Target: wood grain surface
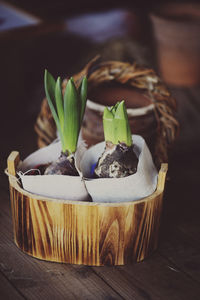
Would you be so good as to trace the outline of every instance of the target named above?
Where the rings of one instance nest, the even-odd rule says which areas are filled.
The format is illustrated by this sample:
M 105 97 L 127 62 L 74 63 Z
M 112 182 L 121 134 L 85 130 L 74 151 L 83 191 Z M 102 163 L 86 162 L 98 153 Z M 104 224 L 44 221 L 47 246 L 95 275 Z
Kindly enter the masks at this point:
M 51 261 L 90 265 L 122 265 L 142 260 L 153 252 L 157 247 L 160 221 L 162 209 L 162 200 L 167 169 L 167 164 L 162 164 L 158 179 L 157 190 L 150 196 L 138 201 L 124 203 L 100 204 L 88 202 L 62 201 L 34 195 L 23 190 L 19 185 L 16 177 L 12 177 L 15 172 L 16 160 L 19 161 L 19 152 L 12 152 L 8 158 L 8 169 L 10 185 L 10 195 L 13 221 L 14 239 L 18 247 L 26 253 L 31 255 L 37 258 Z

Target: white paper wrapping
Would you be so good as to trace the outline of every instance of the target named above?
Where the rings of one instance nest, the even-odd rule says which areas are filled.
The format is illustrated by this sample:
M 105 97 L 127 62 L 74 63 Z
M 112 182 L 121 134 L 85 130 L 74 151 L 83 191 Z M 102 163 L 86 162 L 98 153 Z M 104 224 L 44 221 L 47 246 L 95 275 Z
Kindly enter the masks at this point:
M 157 184 L 157 176 L 158 174 L 153 162 L 151 154 L 143 138 L 137 135 L 132 135 L 133 142 L 135 146 L 135 152 L 139 160 L 137 170 L 138 171 L 134 174 L 124 178 L 110 178 L 88 179 L 90 176 L 91 165 L 97 162 L 105 147 L 105 142 L 100 143 L 90 148 L 85 152 L 81 161 L 80 167 L 84 177 L 85 181 L 86 187 L 94 202 L 122 202 L 138 200 L 148 196 L 154 192 L 156 188 Z
M 56 160 L 60 156 L 61 150 L 61 143 L 57 142 L 38 150 L 30 155 L 19 165 L 18 174 L 20 176 L 22 183 L 24 189 L 29 192 L 40 195 L 58 199 L 83 201 L 88 200 L 88 194 L 83 180 L 81 176 L 54 175 L 25 175 L 29 170 L 40 164 L 46 164 Z M 77 164 L 80 164 L 81 157 L 85 150 L 84 146 L 80 145 L 77 150 L 75 161 L 77 158 Z

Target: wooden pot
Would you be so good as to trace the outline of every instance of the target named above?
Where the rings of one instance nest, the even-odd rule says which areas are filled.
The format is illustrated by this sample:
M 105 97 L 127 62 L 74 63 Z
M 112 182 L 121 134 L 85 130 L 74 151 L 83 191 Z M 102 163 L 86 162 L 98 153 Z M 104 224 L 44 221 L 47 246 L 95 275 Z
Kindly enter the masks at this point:
M 196 3 L 170 3 L 162 5 L 154 12 L 150 15 L 152 21 L 155 39 L 157 46 L 157 50 L 158 66 L 164 81 L 172 85 L 181 86 L 194 86 L 200 84 L 200 38 L 199 40 L 200 32 L 200 4 Z
M 138 262 L 149 256 L 157 247 L 158 243 L 159 227 L 161 218 L 163 194 L 167 169 L 167 164 L 162 164 L 159 172 L 157 188 L 153 194 L 141 200 L 132 202 L 120 203 L 99 203 L 52 199 L 32 194 L 22 189 L 19 184 L 16 177 L 16 168 L 19 162 L 19 152 L 12 152 L 8 158 L 8 167 L 7 171 L 9 175 L 10 193 L 15 243 L 22 251 L 34 257 L 45 260 L 51 261 L 98 266 L 103 265 L 122 265 L 134 262 Z

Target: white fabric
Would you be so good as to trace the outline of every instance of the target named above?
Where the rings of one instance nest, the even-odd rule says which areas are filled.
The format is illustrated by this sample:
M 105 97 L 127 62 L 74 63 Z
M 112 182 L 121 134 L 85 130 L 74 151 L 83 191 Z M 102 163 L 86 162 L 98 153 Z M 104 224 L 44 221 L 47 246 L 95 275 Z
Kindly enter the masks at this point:
M 90 175 L 91 165 L 97 162 L 105 147 L 105 142 L 100 143 L 90 148 L 85 152 L 81 161 L 80 167 L 84 177 L 85 181 L 86 187 L 94 202 L 122 202 L 138 200 L 148 196 L 154 192 L 156 188 L 157 184 L 157 176 L 158 174 L 153 162 L 151 154 L 143 138 L 137 135 L 132 135 L 133 141 L 135 148 L 135 152 L 139 160 L 137 170 L 138 171 L 134 174 L 124 178 L 110 178 L 88 179 Z
M 18 173 L 22 181 L 23 188 L 29 192 L 40 195 L 58 199 L 69 200 L 84 201 L 88 199 L 88 193 L 90 194 L 94 202 L 122 202 L 138 200 L 148 196 L 155 191 L 157 183 L 157 171 L 153 163 L 150 152 L 143 138 L 137 135 L 132 135 L 136 154 L 139 159 L 137 172 L 134 174 L 124 178 L 109 178 L 89 179 L 91 169 L 91 165 L 97 162 L 105 147 L 105 142 L 100 143 L 86 150 L 84 145 L 80 143 L 75 156 L 75 162 L 79 172 L 79 176 L 53 175 L 26 175 L 25 173 L 39 164 L 46 164 L 56 160 L 60 156 L 61 146 L 60 142 L 54 143 L 44 148 L 38 150 L 27 157 L 19 166 Z
M 38 150 L 27 157 L 20 165 L 18 170 L 18 174 L 22 181 L 23 188 L 27 191 L 36 194 L 53 198 L 67 200 L 72 200 L 83 201 L 88 199 L 88 195 L 83 179 L 79 176 L 55 175 L 28 175 L 24 174 L 29 170 L 35 168 L 36 165 L 42 164 L 46 164 L 56 160 L 59 156 L 61 151 L 61 143 L 57 142 Z M 80 161 L 82 156 L 84 152 L 84 146 L 80 145 L 77 150 L 75 160 Z

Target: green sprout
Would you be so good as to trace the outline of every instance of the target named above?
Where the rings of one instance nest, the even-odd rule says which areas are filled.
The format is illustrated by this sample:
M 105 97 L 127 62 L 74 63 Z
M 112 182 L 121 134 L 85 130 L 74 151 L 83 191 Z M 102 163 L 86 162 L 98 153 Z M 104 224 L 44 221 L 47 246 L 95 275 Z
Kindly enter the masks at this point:
M 69 79 L 63 96 L 62 92 L 61 81 L 59 76 L 56 81 L 50 73 L 45 69 L 44 79 L 44 83 L 47 100 L 58 130 L 61 141 L 62 148 L 62 152 L 68 155 L 75 153 L 77 146 L 78 138 L 83 118 L 84 115 L 87 97 L 87 79 L 88 78 L 84 77 L 78 89 L 75 86 L 73 78 Z
M 122 102 L 118 102 L 113 106 L 109 109 L 108 107 L 105 107 L 103 117 L 103 121 L 104 133 L 105 141 L 109 141 L 116 145 L 117 144 L 121 142 L 125 143 L 128 147 L 132 145 L 132 139 L 131 132 L 126 109 L 124 101 L 120 101 Z

